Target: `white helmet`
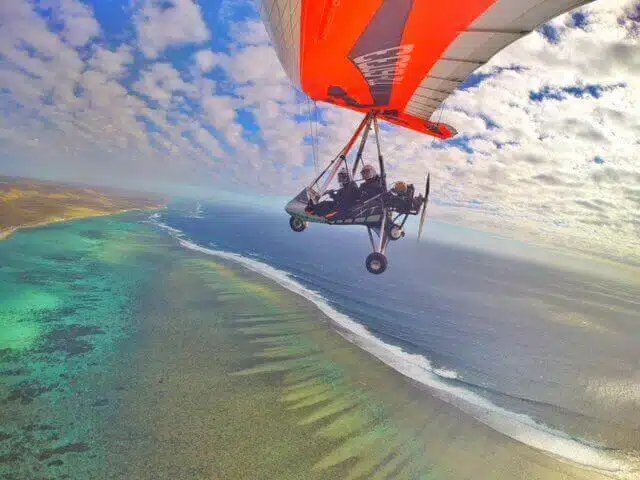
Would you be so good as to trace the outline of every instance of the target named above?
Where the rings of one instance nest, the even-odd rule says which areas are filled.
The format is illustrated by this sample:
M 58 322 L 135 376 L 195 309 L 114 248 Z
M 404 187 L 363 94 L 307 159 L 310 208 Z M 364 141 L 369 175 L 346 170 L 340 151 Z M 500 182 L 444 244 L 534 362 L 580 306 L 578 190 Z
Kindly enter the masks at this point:
M 338 176 L 338 182 L 343 185 L 349 184 L 350 180 L 348 172 L 345 168 L 344 168 L 339 171 Z
M 371 165 L 367 164 L 368 165 L 364 165 L 361 171 L 361 175 L 365 180 L 369 180 L 373 178 L 376 174 L 376 172 L 375 168 Z

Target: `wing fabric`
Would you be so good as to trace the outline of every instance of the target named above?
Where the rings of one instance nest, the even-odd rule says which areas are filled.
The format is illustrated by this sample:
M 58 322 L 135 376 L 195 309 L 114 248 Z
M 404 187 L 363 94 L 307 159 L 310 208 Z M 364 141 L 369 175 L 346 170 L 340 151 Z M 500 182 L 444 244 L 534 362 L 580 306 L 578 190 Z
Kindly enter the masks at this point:
M 315 100 L 327 102 L 364 113 L 376 109 L 380 118 L 394 124 L 443 139 L 450 138 L 457 133 L 452 126 L 431 121 L 432 116 L 445 99 L 459 87 L 472 72 L 490 60 L 496 53 L 550 19 L 594 0 L 356 0 L 261 0 L 261 13 L 284 69 L 294 84 Z

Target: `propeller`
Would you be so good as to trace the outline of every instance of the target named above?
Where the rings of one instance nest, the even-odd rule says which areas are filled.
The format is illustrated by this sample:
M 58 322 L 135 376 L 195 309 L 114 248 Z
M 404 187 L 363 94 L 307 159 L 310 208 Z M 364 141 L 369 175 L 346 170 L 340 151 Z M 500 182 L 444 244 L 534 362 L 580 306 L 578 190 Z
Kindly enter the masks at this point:
M 426 209 L 428 201 L 429 194 L 430 188 L 430 173 L 428 173 L 426 181 L 425 195 L 423 203 L 422 208 L 421 216 L 419 226 L 417 241 L 419 243 L 422 235 L 424 224 L 426 217 Z

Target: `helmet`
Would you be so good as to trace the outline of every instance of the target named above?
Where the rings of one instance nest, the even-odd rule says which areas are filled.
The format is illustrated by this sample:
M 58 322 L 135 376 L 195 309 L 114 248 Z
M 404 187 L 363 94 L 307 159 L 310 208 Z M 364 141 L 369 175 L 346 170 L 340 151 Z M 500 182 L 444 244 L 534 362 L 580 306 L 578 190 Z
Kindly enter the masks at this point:
M 406 193 L 408 188 L 406 183 L 401 181 L 399 181 L 394 184 L 393 189 L 396 193 L 402 194 Z
M 343 185 L 349 184 L 350 180 L 349 175 L 346 169 L 344 168 L 339 171 L 338 176 L 338 182 Z
M 375 168 L 371 165 L 364 165 L 361 171 L 361 175 L 365 180 L 369 180 L 373 178 L 376 174 L 376 172 Z

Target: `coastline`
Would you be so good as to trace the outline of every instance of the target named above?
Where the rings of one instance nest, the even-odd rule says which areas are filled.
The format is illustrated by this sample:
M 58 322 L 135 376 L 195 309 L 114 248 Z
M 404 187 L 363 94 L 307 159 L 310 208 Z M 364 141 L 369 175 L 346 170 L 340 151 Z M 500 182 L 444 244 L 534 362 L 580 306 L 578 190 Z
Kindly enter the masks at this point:
M 28 223 L 23 225 L 13 226 L 4 229 L 0 229 L 0 241 L 5 240 L 18 231 L 23 230 L 37 228 L 57 223 L 66 222 L 76 220 L 94 218 L 115 215 L 132 212 L 152 212 L 166 207 L 166 204 L 147 208 L 143 207 L 138 208 L 122 209 L 110 212 L 95 212 L 90 214 L 70 215 L 59 217 L 54 217 L 33 223 Z
M 347 317 L 335 311 L 325 303 L 323 299 L 313 292 L 308 291 L 289 278 L 285 272 L 236 254 L 201 247 L 177 235 L 178 242 L 184 248 L 216 257 L 217 262 L 221 261 L 234 263 L 246 275 L 258 275 L 313 304 L 329 319 L 330 328 L 352 343 L 382 362 L 385 367 L 389 367 L 406 382 L 435 399 L 440 400 L 457 410 L 461 410 L 472 421 L 477 421 L 494 431 L 545 456 L 556 457 L 565 465 L 574 465 L 598 475 L 609 474 L 617 478 L 632 478 L 637 467 L 634 462 L 627 463 L 624 456 L 609 455 L 606 450 L 574 438 L 563 432 L 538 423 L 532 418 L 505 410 L 457 386 L 441 382 L 437 371 L 432 371 L 430 364 L 423 365 L 422 359 L 409 358 L 405 355 L 398 357 L 395 347 L 384 346 Z

